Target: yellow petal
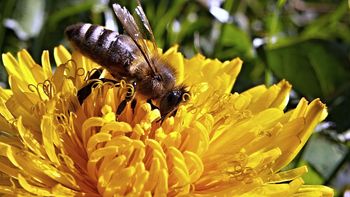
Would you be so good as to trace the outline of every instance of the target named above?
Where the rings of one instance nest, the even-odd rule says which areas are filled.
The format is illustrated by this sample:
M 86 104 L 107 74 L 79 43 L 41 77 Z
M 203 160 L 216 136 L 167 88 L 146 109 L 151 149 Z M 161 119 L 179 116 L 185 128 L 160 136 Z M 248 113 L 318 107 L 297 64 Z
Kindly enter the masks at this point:
M 50 196 L 53 194 L 50 192 L 50 188 L 40 187 L 38 187 L 34 185 L 29 183 L 23 176 L 19 174 L 18 177 L 19 184 L 27 191 L 33 194 L 41 196 Z
M 313 131 L 316 125 L 325 118 L 327 114 L 326 107 L 325 105 L 320 102 L 320 100 L 314 100 L 307 108 L 307 109 L 304 116 L 305 120 L 305 126 L 301 132 L 297 135 L 298 139 L 298 143 L 290 143 L 287 150 L 294 150 L 290 152 L 289 151 L 284 154 L 282 159 L 278 162 L 276 164 L 275 169 L 278 170 L 280 169 L 289 163 L 297 154 L 305 144 L 308 138 L 309 138 Z
M 12 90 L 8 89 L 3 89 L 1 86 L 0 88 L 0 98 L 4 101 L 5 101 L 10 98 L 12 94 Z
M 21 77 L 21 76 L 18 69 L 19 69 L 20 65 L 19 67 L 18 61 L 14 58 L 12 54 L 8 53 L 4 54 L 2 54 L 2 57 L 3 63 L 8 74 L 9 75 L 15 76 L 19 78 Z
M 49 56 L 49 52 L 46 50 L 44 50 L 42 54 L 41 58 L 43 73 L 45 79 L 48 79 L 52 77 L 52 68 L 50 62 Z
M 71 55 L 66 48 L 65 48 L 61 45 L 59 46 L 54 48 L 54 58 L 57 66 L 61 66 L 59 65 L 64 64 L 66 63 L 71 59 Z
M 52 118 L 52 117 L 45 115 L 42 120 L 41 125 L 42 136 L 43 144 L 45 147 L 45 151 L 51 162 L 55 163 L 57 166 L 60 162 L 59 161 L 59 158 L 57 157 L 55 145 L 60 147 L 61 146 L 60 144 L 59 137 L 56 132 L 57 129 Z
M 164 59 L 168 60 L 166 61 L 172 63 L 176 63 L 175 65 L 171 65 L 176 71 L 176 83 L 179 84 L 183 83 L 184 79 L 184 64 L 183 60 L 184 58 L 182 54 L 177 51 L 178 49 L 178 45 L 175 45 L 166 51 L 163 55 Z
M 35 62 L 30 55 L 27 50 L 23 50 L 18 53 L 18 58 L 20 66 L 21 65 L 20 69 L 21 67 L 22 76 L 25 77 L 28 83 L 29 84 L 33 84 L 44 81 L 46 78 L 44 77 L 44 73 L 42 69 L 42 67 L 35 63 Z M 29 77 L 30 79 L 27 78 Z
M 203 163 L 197 154 L 193 153 L 189 151 L 185 151 L 183 154 L 187 166 L 188 166 L 190 174 L 189 175 L 191 180 L 190 181 L 190 182 L 194 182 L 199 179 L 202 174 L 204 170 L 204 166 Z
M 284 182 L 292 180 L 302 176 L 303 174 L 307 173 L 307 167 L 305 166 L 301 166 L 301 167 L 290 170 L 277 173 L 269 177 L 267 181 L 270 183 L 273 183 Z
M 22 117 L 19 117 L 17 123 L 18 132 L 21 137 L 21 138 L 23 141 L 25 146 L 27 147 L 37 155 L 40 157 L 44 157 L 43 155 L 42 148 L 40 145 L 38 136 L 33 135 L 29 130 L 25 128 L 22 122 Z

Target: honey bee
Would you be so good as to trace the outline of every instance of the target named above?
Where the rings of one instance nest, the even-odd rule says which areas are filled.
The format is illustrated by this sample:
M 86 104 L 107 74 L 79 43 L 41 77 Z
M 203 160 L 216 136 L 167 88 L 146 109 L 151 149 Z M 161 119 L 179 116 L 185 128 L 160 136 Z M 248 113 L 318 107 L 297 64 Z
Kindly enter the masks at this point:
M 72 46 L 83 54 L 99 64 L 111 74 L 117 81 L 124 80 L 128 83 L 133 85 L 135 91 L 150 100 L 155 101 L 160 111 L 162 121 L 166 117 L 175 113 L 179 105 L 188 98 L 189 94 L 185 85 L 176 85 L 176 78 L 175 71 L 166 60 L 160 57 L 158 50 L 150 24 L 141 6 L 139 1 L 135 10 L 139 20 L 137 21 L 124 6 L 123 8 L 118 4 L 113 4 L 113 9 L 118 19 L 126 32 L 126 34 L 118 34 L 118 32 L 106 29 L 101 26 L 85 23 L 80 23 L 68 26 L 65 31 L 66 36 L 70 42 Z M 81 103 L 86 98 L 91 91 L 92 84 L 89 84 L 77 92 Z M 121 113 L 126 105 L 126 102 L 130 101 L 133 96 L 129 96 L 119 105 L 116 114 Z M 153 44 L 148 44 L 148 40 Z

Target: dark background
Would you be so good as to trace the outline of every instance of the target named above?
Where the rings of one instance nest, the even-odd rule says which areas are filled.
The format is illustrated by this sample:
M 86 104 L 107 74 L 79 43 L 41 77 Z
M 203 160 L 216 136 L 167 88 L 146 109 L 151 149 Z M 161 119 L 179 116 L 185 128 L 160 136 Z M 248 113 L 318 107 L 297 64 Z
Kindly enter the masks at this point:
M 336 189 L 337 195 L 342 195 L 350 184 L 350 158 L 349 154 L 350 126 L 350 21 L 349 2 L 345 0 L 325 0 L 321 1 L 283 0 L 248 0 L 242 1 L 200 0 L 195 1 L 179 0 L 160 0 L 156 1 L 144 0 L 142 4 L 152 26 L 159 47 L 166 49 L 175 44 L 179 44 L 181 50 L 188 58 L 197 53 L 201 53 L 208 57 L 223 60 L 228 60 L 238 56 L 245 62 L 233 91 L 242 91 L 259 84 L 270 85 L 286 78 L 293 86 L 293 90 L 288 108 L 294 108 L 301 97 L 305 97 L 309 100 L 319 98 L 328 106 L 329 114 L 325 122 L 320 125 L 309 142 L 289 167 L 295 167 L 301 165 L 308 165 L 309 172 L 304 178 L 306 184 L 323 184 L 328 185 Z M 117 1 L 99 0 L 64 0 L 60 1 L 48 0 L 0 0 L 0 53 L 10 52 L 14 54 L 19 50 L 25 47 L 39 64 L 42 51 L 48 49 L 52 53 L 54 47 L 60 44 L 69 46 L 63 35 L 65 26 L 78 22 L 87 22 L 116 27 L 116 21 L 110 5 Z M 7 87 L 7 77 L 1 61 L 0 70 L 0 86 Z M 137 2 L 122 0 L 119 3 L 130 8 L 134 8 Z

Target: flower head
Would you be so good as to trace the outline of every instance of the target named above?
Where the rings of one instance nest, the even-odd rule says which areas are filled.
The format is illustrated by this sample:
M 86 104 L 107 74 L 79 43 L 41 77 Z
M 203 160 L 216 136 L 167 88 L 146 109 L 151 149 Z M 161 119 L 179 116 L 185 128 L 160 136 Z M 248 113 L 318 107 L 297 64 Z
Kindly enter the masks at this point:
M 296 108 L 287 112 L 283 111 L 287 103 L 291 85 L 284 81 L 270 87 L 258 86 L 239 94 L 230 92 L 243 63 L 238 59 L 222 62 L 198 55 L 190 59 L 185 59 L 174 47 L 161 54 L 175 66 L 178 73 L 178 83 L 184 83 L 190 87 L 191 97 L 189 101 L 179 107 L 176 114 L 159 123 L 160 113 L 142 98 L 136 95 L 136 103 L 129 102 L 121 114 L 116 117 L 116 110 L 127 94 L 128 89 L 125 83 L 97 83 L 80 106 L 76 92 L 85 85 L 89 73 L 100 66 L 76 52 L 71 55 L 64 47 L 60 46 L 54 49 L 54 57 L 58 68 L 52 73 L 48 51 L 43 51 L 41 67 L 35 63 L 27 51 L 23 50 L 17 54 L 17 59 L 10 54 L 3 54 L 3 61 L 9 76 L 10 89 L 0 89 L 0 129 L 3 133 L 0 137 L 0 165 L 1 177 L 0 192 L 6 194 L 52 196 L 120 196 L 124 195 L 135 196 L 178 196 L 182 195 L 205 196 L 250 196 L 256 194 L 261 196 L 280 195 L 331 196 L 334 192 L 328 187 L 304 185 L 301 177 L 307 170 L 305 166 L 286 171 L 281 171 L 296 155 L 308 139 L 317 123 L 323 120 L 327 114 L 325 106 L 318 99 L 309 103 L 303 98 Z

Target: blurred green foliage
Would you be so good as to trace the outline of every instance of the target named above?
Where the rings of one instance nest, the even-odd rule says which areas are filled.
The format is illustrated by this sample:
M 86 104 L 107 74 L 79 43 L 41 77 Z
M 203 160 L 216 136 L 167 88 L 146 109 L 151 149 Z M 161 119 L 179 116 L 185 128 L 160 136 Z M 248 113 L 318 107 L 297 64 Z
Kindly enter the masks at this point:
M 343 193 L 350 184 L 350 180 L 342 177 L 350 177 L 349 137 L 350 119 L 349 113 L 350 107 L 350 21 L 349 2 L 344 0 L 300 0 L 280 1 L 264 0 L 257 1 L 249 0 L 243 1 L 199 0 L 195 1 L 177 0 L 160 0 L 156 1 L 144 0 L 142 4 L 153 28 L 154 34 L 159 46 L 166 49 L 175 44 L 179 44 L 181 50 L 188 58 L 199 52 L 208 57 L 226 60 L 239 56 L 244 60 L 244 66 L 233 91 L 242 91 L 255 85 L 263 83 L 269 85 L 283 79 L 290 81 L 294 88 L 290 104 L 292 108 L 302 96 L 310 99 L 319 98 L 328 105 L 329 115 L 323 127 L 318 130 L 318 134 L 313 136 L 309 143 L 296 159 L 292 165 L 309 165 L 310 173 L 305 177 L 306 183 L 327 184 L 337 189 L 338 194 Z M 60 43 L 69 46 L 63 35 L 65 26 L 78 22 L 88 22 L 104 25 L 117 24 L 110 5 L 117 1 L 99 0 L 64 0 L 60 1 L 48 0 L 0 0 L 0 53 L 9 52 L 14 53 L 23 48 L 27 48 L 37 62 L 40 62 L 40 57 L 43 50 L 47 49 L 51 50 Z M 130 8 L 135 7 L 136 1 L 121 0 L 117 2 Z M 1 64 L 0 67 L 0 81 L 6 86 L 7 77 Z

